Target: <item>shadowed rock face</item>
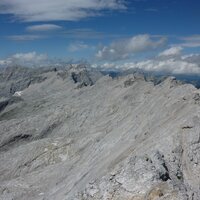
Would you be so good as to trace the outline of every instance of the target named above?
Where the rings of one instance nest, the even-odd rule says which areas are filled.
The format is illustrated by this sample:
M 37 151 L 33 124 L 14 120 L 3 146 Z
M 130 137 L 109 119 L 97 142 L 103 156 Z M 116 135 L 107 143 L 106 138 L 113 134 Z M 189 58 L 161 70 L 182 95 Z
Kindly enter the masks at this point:
M 42 74 L 47 72 L 48 71 L 52 71 L 52 69 L 38 68 L 40 69 L 28 68 L 23 67 L 19 66 L 15 66 L 17 67 L 11 67 L 1 68 L 0 71 L 0 96 L 3 96 L 8 97 L 12 95 L 17 91 L 19 91 L 23 90 L 33 83 L 37 83 L 41 82 L 45 80 L 45 77 L 40 76 L 42 75 Z
M 24 90 L 24 89 L 28 88 L 31 84 L 40 83 L 46 80 L 47 77 L 46 77 L 45 73 L 49 72 L 53 72 L 58 74 L 58 75 L 64 79 L 70 76 L 73 80 L 75 83 L 79 83 L 78 88 L 85 86 L 92 85 L 103 75 L 101 73 L 95 70 L 89 69 L 87 69 L 85 65 L 83 65 L 79 64 L 74 66 L 70 65 L 62 68 L 62 69 L 63 70 L 58 72 L 59 68 L 54 67 L 34 68 L 30 68 L 18 66 L 13 66 L 4 68 L 0 68 L 0 97 L 8 97 L 12 96 L 15 92 Z
M 84 65 L 79 64 L 81 65 L 71 66 L 69 67 L 68 73 L 71 77 L 74 82 L 74 83 L 78 83 L 78 88 L 80 88 L 86 86 L 90 86 L 94 85 L 94 83 L 103 75 L 98 71 L 93 69 L 93 70 L 88 68 Z
M 200 91 L 191 85 L 181 85 L 172 78 L 168 78 L 158 85 L 145 81 L 143 77 L 136 75 L 129 75 L 113 79 L 96 71 L 87 69 L 83 66 L 74 66 L 67 69 L 48 70 L 41 73 L 35 72 L 43 80 L 33 82 L 27 87 L 17 89 L 14 94 L 6 98 L 1 94 L 0 109 L 0 199 L 7 200 L 13 199 L 18 200 L 113 200 L 171 200 L 200 199 L 200 106 Z M 14 75 L 9 75 L 4 73 L 1 77 L 1 88 L 3 84 L 19 79 Z M 27 72 L 24 73 L 20 80 L 26 80 Z

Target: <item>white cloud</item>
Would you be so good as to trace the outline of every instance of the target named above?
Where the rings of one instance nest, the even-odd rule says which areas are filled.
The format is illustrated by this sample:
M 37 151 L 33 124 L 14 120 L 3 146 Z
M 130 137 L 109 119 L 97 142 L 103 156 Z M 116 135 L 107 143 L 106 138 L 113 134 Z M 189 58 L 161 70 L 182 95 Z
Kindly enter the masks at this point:
M 184 49 L 181 47 L 175 46 L 177 47 L 172 47 L 168 49 L 165 50 L 158 55 L 160 56 L 177 56 L 181 55 L 181 51 Z
M 45 36 L 39 35 L 10 35 L 12 36 L 7 36 L 7 39 L 15 41 L 31 41 L 45 38 Z
M 11 56 L 3 60 L 0 60 L 0 66 L 15 65 L 33 66 L 40 65 L 48 61 L 48 57 L 47 54 L 38 54 L 35 52 L 31 52 L 27 53 L 18 53 Z
M 6 66 L 12 63 L 8 60 L 6 59 L 4 60 L 0 60 L 0 66 Z
M 149 60 L 140 62 L 135 64 L 131 64 L 131 63 L 125 65 L 125 67 L 140 69 L 150 72 L 161 72 L 175 74 L 200 74 L 200 68 L 198 64 L 194 63 L 189 63 L 185 61 L 180 60 L 168 59 L 166 60 L 161 60 L 163 61 L 157 60 Z
M 31 0 L 0 0 L 0 14 L 9 14 L 13 15 L 18 19 L 22 21 L 45 21 L 66 20 L 71 21 L 75 20 L 79 20 L 91 16 L 96 16 L 105 10 L 113 10 L 126 9 L 124 0 L 68 0 Z
M 186 55 L 182 56 L 182 58 L 183 60 L 188 62 L 191 63 L 198 63 L 200 66 L 200 54 L 188 54 L 190 55 Z
M 118 69 L 122 70 L 133 69 L 141 70 L 147 72 L 152 72 L 172 74 L 176 75 L 177 74 L 191 74 L 200 75 L 200 54 L 197 54 L 181 55 L 181 48 L 170 48 L 161 53 L 156 57 L 152 59 L 145 60 L 138 62 L 131 62 L 117 63 L 107 62 L 101 65 L 102 68 L 111 69 Z
M 156 49 L 160 47 L 165 44 L 166 38 L 164 37 L 154 38 L 151 36 L 147 34 L 143 34 L 145 35 L 140 35 L 134 36 L 131 38 L 126 39 L 113 42 L 109 46 L 105 46 L 103 47 L 97 52 L 96 57 L 101 60 L 110 60 L 112 61 L 124 59 L 128 58 L 133 55 L 140 52 L 144 52 L 149 50 Z
M 62 28 L 63 27 L 53 24 L 43 24 L 39 25 L 35 25 L 29 26 L 26 28 L 27 31 L 32 32 L 36 32 L 51 31 L 58 30 Z
M 73 52 L 80 51 L 86 49 L 90 48 L 89 47 L 89 45 L 88 45 L 83 42 L 74 42 L 76 43 L 72 43 L 68 46 L 67 50 L 68 48 L 68 51 Z
M 190 63 L 186 61 L 180 60 L 168 59 L 166 60 L 149 60 L 138 62 L 129 62 L 117 65 L 113 63 L 108 64 L 108 63 L 103 64 L 102 66 L 105 68 L 113 68 L 125 70 L 130 69 L 139 69 L 148 72 L 158 72 L 174 74 L 199 74 L 200 76 L 200 66 L 196 63 Z
M 116 63 L 111 63 L 108 62 L 101 64 L 101 68 L 106 69 L 112 69 L 117 67 Z M 100 67 L 98 66 L 96 65 L 96 67 Z M 92 66 L 95 67 L 95 65 Z
M 31 52 L 27 53 L 20 53 L 14 54 L 11 58 L 11 59 L 16 60 L 17 60 L 25 62 L 30 62 L 34 61 L 38 62 L 39 61 L 43 61 L 47 59 L 47 55 L 45 54 L 38 54 L 35 52 Z

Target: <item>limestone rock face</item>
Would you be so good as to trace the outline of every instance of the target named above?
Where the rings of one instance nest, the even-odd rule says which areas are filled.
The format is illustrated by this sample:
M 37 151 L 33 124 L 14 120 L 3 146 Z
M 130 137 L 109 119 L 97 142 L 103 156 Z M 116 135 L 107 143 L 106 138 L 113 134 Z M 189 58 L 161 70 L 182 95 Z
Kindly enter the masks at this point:
M 0 199 L 7 200 L 120 200 L 183 200 L 187 199 L 200 200 L 200 91 L 193 86 L 188 84 L 182 85 L 172 78 L 168 78 L 156 86 L 151 82 L 147 82 L 144 78 L 132 75 L 114 78 L 76 66 L 65 70 L 53 70 L 43 71 L 39 76 L 42 81 L 36 81 L 23 88 L 19 87 L 14 93 L 7 96 L 1 93 L 0 104 Z M 9 79 L 8 75 L 0 78 L 3 85 Z M 28 76 L 24 75 L 22 82 Z

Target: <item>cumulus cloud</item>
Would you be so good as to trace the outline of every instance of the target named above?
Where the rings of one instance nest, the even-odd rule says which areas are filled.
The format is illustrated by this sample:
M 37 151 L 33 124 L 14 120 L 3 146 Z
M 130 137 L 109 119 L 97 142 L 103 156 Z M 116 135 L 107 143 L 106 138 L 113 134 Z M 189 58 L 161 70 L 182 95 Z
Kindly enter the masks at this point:
M 118 68 L 127 69 L 139 69 L 148 72 L 166 73 L 169 74 L 199 74 L 200 76 L 200 66 L 196 63 L 190 63 L 186 61 L 182 60 L 168 59 L 164 60 L 149 60 L 143 61 L 136 63 L 125 63 L 119 66 L 118 67 Z
M 105 10 L 118 10 L 126 8 L 125 4 L 125 0 L 83 0 L 55 0 L 33 0 L 35 1 L 29 0 L 0 0 L 0 14 L 11 14 L 19 20 L 28 22 L 39 21 L 46 21 L 65 20 L 70 21 L 79 20 L 87 17 L 99 15 Z
M 131 38 L 121 40 L 113 42 L 108 46 L 104 46 L 97 52 L 96 57 L 101 60 L 107 60 L 114 61 L 124 59 L 126 59 L 135 54 L 141 52 L 143 52 L 151 50 L 156 49 L 164 45 L 166 41 L 166 38 L 164 37 L 154 38 L 151 36 L 147 34 L 143 34 L 145 35 L 140 35 L 134 36 Z
M 26 53 L 18 53 L 11 56 L 3 60 L 0 60 L 0 66 L 15 65 L 32 66 L 40 65 L 48 61 L 48 57 L 47 54 L 38 54 L 35 52 L 30 52 Z
M 29 26 L 25 29 L 28 31 L 31 32 L 40 32 L 49 31 L 53 31 L 61 29 L 63 27 L 53 24 L 43 24 L 39 25 L 35 25 Z
M 173 48 L 167 49 L 154 58 L 141 61 L 137 62 L 126 62 L 122 63 L 112 62 L 108 62 L 101 64 L 102 69 L 103 68 L 110 69 L 118 69 L 123 70 L 132 69 L 141 70 L 147 72 L 159 73 L 168 74 L 175 74 L 173 75 L 182 74 L 187 74 L 200 75 L 200 54 L 181 55 L 182 48 L 175 47 L 171 47 Z
M 183 60 L 188 62 L 191 63 L 196 63 L 200 64 L 200 54 L 188 54 L 190 55 L 186 55 L 182 56 L 182 58 Z
M 182 52 L 183 48 L 178 46 L 176 47 L 172 47 L 168 49 L 165 50 L 158 55 L 160 56 L 177 56 L 181 55 L 181 50 Z

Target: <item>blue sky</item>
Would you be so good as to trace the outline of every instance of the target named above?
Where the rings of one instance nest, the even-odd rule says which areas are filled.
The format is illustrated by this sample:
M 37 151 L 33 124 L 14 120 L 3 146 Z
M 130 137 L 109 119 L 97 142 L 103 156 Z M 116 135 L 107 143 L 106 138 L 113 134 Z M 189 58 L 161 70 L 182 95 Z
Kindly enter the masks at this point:
M 16 62 L 24 57 L 27 60 L 32 58 L 36 60 L 39 55 L 39 61 L 47 59 L 61 58 L 65 60 L 74 59 L 74 60 L 85 59 L 94 64 L 105 63 L 111 66 L 130 63 L 140 62 L 144 60 L 150 60 L 158 62 L 159 56 L 159 62 L 163 61 L 165 55 L 168 60 L 173 58 L 177 60 L 186 62 L 185 57 L 191 55 L 190 61 L 194 60 L 197 65 L 197 59 L 200 49 L 200 1 L 198 0 L 55 0 L 0 0 L 0 45 L 1 43 L 0 55 L 1 63 L 5 63 L 5 61 Z

